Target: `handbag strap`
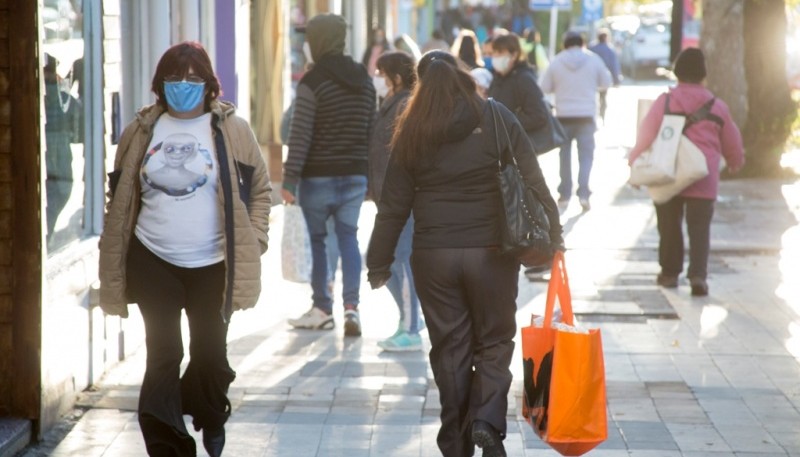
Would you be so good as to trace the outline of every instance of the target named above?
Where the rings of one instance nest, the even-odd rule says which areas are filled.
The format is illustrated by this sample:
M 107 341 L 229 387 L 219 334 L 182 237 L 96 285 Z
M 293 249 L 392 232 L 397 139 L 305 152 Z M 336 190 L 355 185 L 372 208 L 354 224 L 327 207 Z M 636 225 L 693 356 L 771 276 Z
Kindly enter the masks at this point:
M 510 147 L 511 143 L 510 136 L 501 115 L 499 113 L 497 107 L 497 102 L 492 98 L 488 98 L 487 102 L 489 103 L 493 120 L 496 146 L 498 153 L 498 169 L 501 169 L 505 163 L 513 163 L 516 167 L 516 159 L 510 152 Z M 501 146 L 502 143 L 500 137 L 498 122 L 502 129 L 506 138 L 507 143 L 509 147 L 505 148 Z M 505 157 L 504 151 L 509 151 L 508 157 Z
M 562 311 L 563 321 L 566 325 L 574 326 L 574 316 L 572 308 L 571 297 L 569 282 L 565 265 L 565 257 L 563 251 L 557 250 L 554 254 L 550 280 L 548 286 L 544 319 L 543 324 L 543 328 L 551 328 L 556 296 L 558 298 L 560 307 Z

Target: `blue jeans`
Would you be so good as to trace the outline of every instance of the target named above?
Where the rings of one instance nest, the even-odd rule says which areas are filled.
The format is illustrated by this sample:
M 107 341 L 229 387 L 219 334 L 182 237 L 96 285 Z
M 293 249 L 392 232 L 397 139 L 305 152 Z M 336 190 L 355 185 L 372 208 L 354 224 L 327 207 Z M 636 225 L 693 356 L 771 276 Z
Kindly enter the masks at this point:
M 560 118 L 566 134 L 568 138 L 568 142 L 560 148 L 560 177 L 561 181 L 558 187 L 558 191 L 562 199 L 569 198 L 572 194 L 572 167 L 571 163 L 572 153 L 572 139 L 577 141 L 579 168 L 577 197 L 588 199 L 591 194 L 589 187 L 589 179 L 592 166 L 595 146 L 594 136 L 596 129 L 594 118 L 582 118 L 578 119 Z
M 311 242 L 313 264 L 311 281 L 313 306 L 328 313 L 332 312 L 333 297 L 328 289 L 329 272 L 328 257 L 325 240 L 327 235 L 326 220 L 333 216 L 336 236 L 341 257 L 344 304 L 358 305 L 362 263 L 357 237 L 358 223 L 361 208 L 366 192 L 367 177 L 360 175 L 349 176 L 317 177 L 301 179 L 298 191 L 298 200 L 306 220 Z
M 328 263 L 328 282 L 332 284 L 335 280 L 335 273 L 338 268 L 339 254 L 338 244 L 335 231 L 335 225 L 333 217 L 329 217 L 326 222 L 326 228 L 328 235 L 325 240 Z
M 411 334 L 418 334 L 420 330 L 420 304 L 415 288 L 410 259 L 411 255 L 414 223 L 413 216 L 409 218 L 399 237 L 394 254 L 395 259 L 390 268 L 391 276 L 387 283 L 387 287 L 392 295 L 399 309 L 402 329 Z

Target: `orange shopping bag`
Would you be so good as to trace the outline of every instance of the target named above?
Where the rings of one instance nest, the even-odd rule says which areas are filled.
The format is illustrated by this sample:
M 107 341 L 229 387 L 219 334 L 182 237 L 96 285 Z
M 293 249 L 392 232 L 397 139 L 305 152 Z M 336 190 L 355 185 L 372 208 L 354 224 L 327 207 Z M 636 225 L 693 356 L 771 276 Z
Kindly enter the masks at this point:
M 594 448 L 607 438 L 605 376 L 601 335 L 598 329 L 587 330 L 575 327 L 563 251 L 555 254 L 547 295 L 545 315 L 540 325 L 535 325 L 532 318 L 531 326 L 522 328 L 522 347 L 524 370 L 523 414 L 538 436 L 559 453 L 566 456 L 579 456 Z M 552 323 L 556 296 L 563 315 L 563 323 Z

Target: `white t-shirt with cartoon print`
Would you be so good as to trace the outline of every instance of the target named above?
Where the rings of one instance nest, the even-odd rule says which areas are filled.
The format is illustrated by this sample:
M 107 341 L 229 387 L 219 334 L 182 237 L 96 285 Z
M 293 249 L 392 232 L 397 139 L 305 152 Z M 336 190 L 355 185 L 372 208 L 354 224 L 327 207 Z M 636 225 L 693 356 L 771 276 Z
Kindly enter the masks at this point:
M 152 140 L 144 157 L 140 171 L 141 193 L 141 207 L 135 230 L 136 237 L 157 256 L 170 263 L 181 267 L 194 268 L 211 265 L 222 261 L 224 257 L 224 242 L 222 216 L 217 194 L 218 182 L 218 169 L 211 127 L 211 113 L 192 119 L 177 119 L 164 112 L 155 125 Z

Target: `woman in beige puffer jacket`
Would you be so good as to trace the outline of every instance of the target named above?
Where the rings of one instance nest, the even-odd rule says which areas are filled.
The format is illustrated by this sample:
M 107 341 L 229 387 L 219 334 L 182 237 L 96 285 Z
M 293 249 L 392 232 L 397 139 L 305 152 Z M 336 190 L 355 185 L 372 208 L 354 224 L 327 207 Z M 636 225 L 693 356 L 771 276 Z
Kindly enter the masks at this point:
M 107 314 L 127 317 L 129 303 L 137 303 L 145 322 L 147 365 L 139 399 L 138 418 L 149 455 L 196 456 L 196 446 L 183 421 L 182 414 L 192 415 L 195 430 L 202 430 L 203 445 L 210 456 L 220 456 L 225 442 L 224 425 L 232 411 L 226 392 L 235 375 L 228 362 L 226 344 L 228 324 L 234 310 L 254 307 L 260 293 L 261 255 L 266 251 L 271 189 L 263 156 L 248 123 L 234 114 L 235 106 L 217 99 L 221 91 L 206 51 L 197 42 L 184 42 L 167 50 L 158 64 L 151 88 L 158 98 L 156 104 L 142 108 L 123 133 L 109 180 L 109 191 L 103 233 L 100 240 L 100 305 Z M 183 357 L 181 314 L 186 312 L 190 333 L 190 362 L 181 378 L 180 370 Z

